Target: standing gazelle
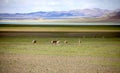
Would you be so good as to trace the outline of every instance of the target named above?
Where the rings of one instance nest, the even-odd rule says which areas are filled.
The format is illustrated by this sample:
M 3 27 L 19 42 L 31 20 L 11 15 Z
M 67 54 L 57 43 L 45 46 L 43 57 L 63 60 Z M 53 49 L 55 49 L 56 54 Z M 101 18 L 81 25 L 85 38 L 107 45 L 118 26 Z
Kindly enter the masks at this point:
M 78 42 L 79 46 L 81 44 L 81 40 L 79 38 Z

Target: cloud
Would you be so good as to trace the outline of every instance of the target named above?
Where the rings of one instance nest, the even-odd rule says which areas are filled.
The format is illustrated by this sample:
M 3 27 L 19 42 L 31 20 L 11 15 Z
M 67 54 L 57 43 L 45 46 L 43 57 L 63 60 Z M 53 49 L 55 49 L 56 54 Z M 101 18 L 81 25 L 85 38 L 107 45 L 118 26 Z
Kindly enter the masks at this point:
M 43 11 L 60 11 L 64 10 L 64 11 L 68 10 L 77 9 L 92 8 L 96 8 L 109 9 L 113 9 L 120 8 L 120 0 L 0 0 L 0 12 L 23 12 L 27 13 L 28 12 Z

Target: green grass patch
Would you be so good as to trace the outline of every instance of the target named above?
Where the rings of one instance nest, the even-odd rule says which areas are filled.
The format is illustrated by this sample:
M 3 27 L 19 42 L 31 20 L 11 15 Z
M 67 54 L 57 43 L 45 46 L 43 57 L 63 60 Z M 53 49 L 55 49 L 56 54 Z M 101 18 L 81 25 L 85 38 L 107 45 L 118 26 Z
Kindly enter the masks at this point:
M 75 56 L 88 56 L 97 57 L 95 56 L 100 57 L 113 57 L 120 58 L 120 38 L 46 38 L 32 37 L 4 37 L 0 38 L 0 51 L 1 55 L 3 53 L 7 53 L 24 54 L 33 54 L 50 55 L 58 55 Z M 58 45 L 54 45 L 49 42 L 52 40 L 59 40 L 62 42 Z M 34 45 L 30 42 L 34 39 L 38 40 L 37 41 L 37 43 L 38 44 Z M 67 44 L 64 44 L 63 41 L 66 40 L 70 43 Z M 79 46 L 78 41 L 80 39 L 82 42 Z
M 96 25 L 98 26 L 94 25 L 87 25 L 89 26 L 82 25 L 81 26 L 79 25 L 74 26 L 76 25 L 70 25 L 72 26 L 68 25 L 70 26 L 65 25 L 67 26 L 63 25 L 50 25 L 52 26 L 46 25 L 28 25 L 30 26 L 26 25 L 0 25 L 0 31 L 31 31 L 32 28 L 32 31 L 72 31 L 70 30 L 78 32 L 76 31 L 84 31 L 85 29 L 85 31 L 89 30 L 87 31 L 92 30 L 120 30 L 120 26 L 115 25 L 117 26 L 110 25 L 112 26 L 108 25 L 110 26 L 104 25 L 105 26 L 101 25 Z

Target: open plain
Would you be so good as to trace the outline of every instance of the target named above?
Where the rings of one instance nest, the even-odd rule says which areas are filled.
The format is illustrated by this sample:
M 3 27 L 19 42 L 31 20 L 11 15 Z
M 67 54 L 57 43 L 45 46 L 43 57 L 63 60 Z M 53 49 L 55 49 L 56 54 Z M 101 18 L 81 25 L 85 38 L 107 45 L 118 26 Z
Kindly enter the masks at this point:
M 25 27 L 21 27 L 22 29 L 21 31 L 19 27 L 10 27 L 2 26 L 0 30 L 0 73 L 120 73 L 120 48 L 119 27 L 114 28 L 112 27 L 106 27 L 106 25 L 103 29 L 102 27 L 94 29 L 94 32 L 90 31 L 86 31 L 94 28 L 92 27 L 93 28 L 87 27 L 89 28 L 80 29 L 80 27 L 71 28 L 65 29 L 68 27 L 64 27 L 65 32 L 57 31 L 53 31 L 47 32 L 49 31 L 48 29 L 58 30 L 62 30 L 62 27 L 58 27 L 61 29 L 57 29 L 57 27 L 51 27 L 46 29 L 45 26 L 43 29 L 47 31 L 39 31 L 42 29 L 38 28 L 35 28 L 38 30 L 33 32 L 29 31 L 28 30 L 32 30 L 28 27 L 27 30 L 28 31 L 23 31 Z M 61 42 L 58 44 L 52 44 L 51 41 L 53 40 L 58 40 Z M 80 31 L 76 32 L 77 30 L 73 32 L 67 30 L 70 29 L 75 30 L 76 28 Z M 32 44 L 32 40 L 37 40 L 37 44 Z M 107 32 L 103 32 L 103 30 L 107 30 Z M 64 43 L 65 39 L 68 43 Z M 78 43 L 80 39 L 81 43 Z M 13 31 L 13 30 L 17 30 L 18 31 Z M 11 29 L 8 28 L 12 28 L 12 32 Z M 83 32 L 81 31 L 86 30 Z

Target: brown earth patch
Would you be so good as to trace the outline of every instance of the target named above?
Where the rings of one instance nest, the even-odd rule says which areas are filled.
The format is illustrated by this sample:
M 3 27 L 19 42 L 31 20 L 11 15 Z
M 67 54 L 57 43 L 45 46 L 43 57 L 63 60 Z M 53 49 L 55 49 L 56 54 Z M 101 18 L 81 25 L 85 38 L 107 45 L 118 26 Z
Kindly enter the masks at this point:
M 96 64 L 93 62 L 99 62 L 103 61 L 110 62 L 120 62 L 120 58 L 110 58 L 98 57 L 94 57 L 72 56 L 60 56 L 40 55 L 36 55 L 20 54 L 0 54 L 0 73 L 120 73 L 120 67 L 118 66 L 106 65 Z

